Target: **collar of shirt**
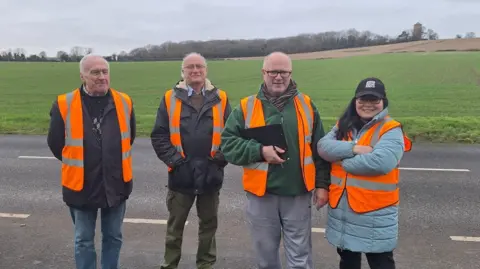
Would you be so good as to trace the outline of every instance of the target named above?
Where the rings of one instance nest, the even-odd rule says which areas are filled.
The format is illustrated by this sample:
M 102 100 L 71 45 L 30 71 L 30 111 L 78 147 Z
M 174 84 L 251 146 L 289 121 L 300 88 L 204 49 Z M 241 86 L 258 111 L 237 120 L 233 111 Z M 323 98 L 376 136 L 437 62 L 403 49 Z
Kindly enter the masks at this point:
M 188 91 L 188 96 L 190 97 L 193 93 L 194 91 L 192 87 L 188 86 L 187 85 Z M 205 88 L 203 87 L 201 91 L 202 95 L 205 95 Z
M 84 84 L 82 84 L 80 90 L 87 95 L 92 97 L 103 96 L 109 95 L 109 91 L 107 90 L 108 91 L 104 94 L 106 95 L 93 95 L 88 92 Z

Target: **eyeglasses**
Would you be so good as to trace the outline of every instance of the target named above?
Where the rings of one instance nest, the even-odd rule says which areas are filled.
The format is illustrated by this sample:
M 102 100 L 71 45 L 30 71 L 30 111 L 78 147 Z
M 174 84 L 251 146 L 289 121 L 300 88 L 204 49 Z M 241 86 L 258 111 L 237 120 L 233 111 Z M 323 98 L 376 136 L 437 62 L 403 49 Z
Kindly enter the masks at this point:
M 368 103 L 373 104 L 378 104 L 383 100 L 380 98 L 357 98 L 358 103 L 360 104 L 364 104 Z
M 275 70 L 271 70 L 269 71 L 264 71 L 271 77 L 277 77 L 277 76 L 279 73 L 281 77 L 286 78 L 291 75 L 292 71 Z

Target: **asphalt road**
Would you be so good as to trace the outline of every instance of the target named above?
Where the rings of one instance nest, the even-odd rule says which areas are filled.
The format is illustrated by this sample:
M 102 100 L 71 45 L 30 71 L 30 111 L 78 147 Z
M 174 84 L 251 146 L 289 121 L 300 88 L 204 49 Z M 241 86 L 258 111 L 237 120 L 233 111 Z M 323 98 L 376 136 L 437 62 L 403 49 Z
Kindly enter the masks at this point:
M 398 268 L 413 269 L 441 269 L 480 268 L 480 146 L 434 145 L 414 145 L 413 151 L 405 156 L 402 166 L 401 193 L 400 244 L 395 253 Z M 47 147 L 45 137 L 25 136 L 0 136 L 0 268 L 63 268 L 73 268 L 73 233 L 71 220 L 62 201 L 59 179 L 59 162 L 51 159 L 33 159 L 27 156 L 52 156 Z M 121 257 L 121 268 L 158 268 L 163 259 L 165 224 L 159 220 L 168 219 L 165 205 L 166 189 L 166 167 L 156 158 L 148 140 L 140 139 L 134 145 L 134 171 L 135 175 L 134 192 L 129 202 L 126 217 L 130 219 L 148 219 L 155 223 L 124 223 L 124 244 Z M 244 216 L 245 195 L 241 187 L 240 167 L 227 166 L 224 188 L 221 194 L 220 221 L 218 233 L 218 261 L 216 268 L 246 269 L 254 267 L 248 231 Z M 338 268 L 338 258 L 334 248 L 328 244 L 320 228 L 313 236 L 316 268 Z M 197 215 L 193 208 L 186 227 L 181 268 L 194 268 L 197 242 Z M 323 209 L 319 211 L 314 210 L 313 227 L 325 228 L 326 213 Z M 451 171 L 441 170 L 407 170 L 411 168 L 464 169 Z M 97 249 L 100 248 L 100 233 L 97 232 Z M 450 236 L 464 236 L 472 238 L 454 238 Z M 14 215 L 8 218 L 6 213 L 27 215 Z

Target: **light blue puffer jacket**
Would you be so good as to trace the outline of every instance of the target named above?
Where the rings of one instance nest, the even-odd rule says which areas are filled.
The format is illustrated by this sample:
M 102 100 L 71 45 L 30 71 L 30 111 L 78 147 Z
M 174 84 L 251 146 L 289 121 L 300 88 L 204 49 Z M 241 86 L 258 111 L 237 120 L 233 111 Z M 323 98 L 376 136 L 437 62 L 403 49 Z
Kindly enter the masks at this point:
M 358 214 L 352 211 L 348 203 L 345 190 L 337 208 L 333 209 L 328 205 L 328 218 L 326 232 L 326 238 L 333 246 L 351 251 L 367 253 L 375 253 L 391 251 L 396 248 L 398 235 L 398 206 L 392 206 L 376 211 L 363 214 Z M 387 173 L 396 167 L 403 156 L 404 150 L 404 143 L 402 130 L 398 128 L 390 130 L 381 137 L 371 153 L 358 155 L 354 155 L 353 150 L 354 142 L 336 140 L 335 135 L 338 127 L 334 126 L 331 131 L 318 142 L 317 149 L 321 157 L 331 162 L 341 161 L 345 171 L 353 174 L 366 175 L 378 175 Z M 384 119 L 388 114 L 388 109 L 385 109 L 362 128 L 359 133 L 354 131 L 354 136 L 359 137 L 374 124 Z

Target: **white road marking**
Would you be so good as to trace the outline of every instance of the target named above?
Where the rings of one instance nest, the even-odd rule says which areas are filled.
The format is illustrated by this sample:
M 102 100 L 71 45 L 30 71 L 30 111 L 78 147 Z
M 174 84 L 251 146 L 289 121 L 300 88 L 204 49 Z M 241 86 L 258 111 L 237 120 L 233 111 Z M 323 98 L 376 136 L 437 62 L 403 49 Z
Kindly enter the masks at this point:
M 312 232 L 317 233 L 325 233 L 325 229 L 323 228 L 312 228 Z
M 165 225 L 167 224 L 167 220 L 157 219 L 153 219 L 131 218 L 125 218 L 123 223 L 145 224 L 154 224 Z M 455 241 L 466 242 L 480 242 L 480 237 L 457 236 L 450 236 L 451 240 Z M 0 217 L 5 218 L 21 218 L 25 219 L 29 217 L 31 215 L 27 214 L 5 213 L 0 213 Z M 312 232 L 317 233 L 325 233 L 325 228 L 311 228 Z M 188 220 L 185 224 L 186 225 L 188 224 Z
M 432 171 L 449 172 L 470 172 L 470 170 L 468 169 L 456 169 L 432 168 L 419 168 L 403 167 L 398 168 L 401 170 L 419 171 Z
M 455 241 L 470 242 L 480 242 L 480 237 L 476 237 L 460 236 L 450 236 L 451 240 Z
M 133 218 L 125 218 L 124 221 L 124 223 L 128 223 L 143 224 L 154 224 L 165 225 L 167 224 L 167 220 L 157 219 L 151 219 Z M 186 221 L 185 225 L 189 224 L 188 223 L 188 221 Z
M 6 213 L 0 213 L 0 217 L 5 218 L 22 218 L 24 219 L 29 217 L 31 215 L 27 214 L 22 214 Z
M 470 170 L 468 169 L 457 169 L 437 168 L 423 168 L 405 167 L 401 167 L 398 169 L 402 170 L 415 171 L 430 171 L 449 172 L 470 172 Z M 50 159 L 55 160 L 56 158 L 52 156 L 18 156 L 19 159 Z
M 18 156 L 19 159 L 56 159 L 55 157 L 49 156 Z

